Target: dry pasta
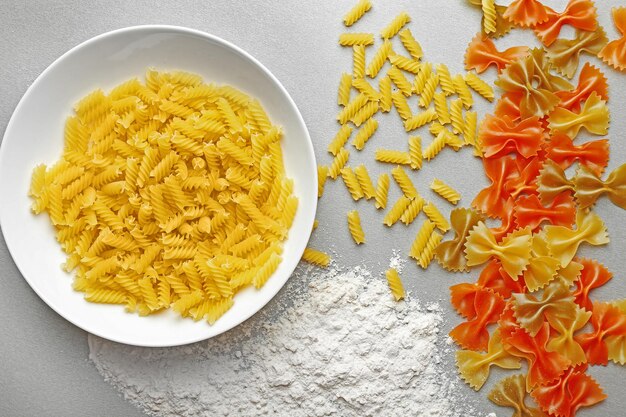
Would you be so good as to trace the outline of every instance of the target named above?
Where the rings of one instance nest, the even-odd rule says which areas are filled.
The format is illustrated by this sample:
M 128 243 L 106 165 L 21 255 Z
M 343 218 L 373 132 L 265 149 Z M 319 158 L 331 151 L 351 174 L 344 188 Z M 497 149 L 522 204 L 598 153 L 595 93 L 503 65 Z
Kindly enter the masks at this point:
M 423 89 L 422 88 L 421 95 L 419 101 L 419 106 L 424 107 L 429 106 L 433 99 L 439 80 L 438 75 L 433 73 L 426 82 Z
M 324 189 L 325 184 L 328 177 L 328 173 L 329 169 L 327 166 L 324 166 L 318 165 L 318 198 L 319 198 L 323 195 Z
M 388 284 L 392 294 L 396 301 L 399 301 L 405 297 L 405 291 L 400 277 L 396 269 L 391 268 L 385 272 Z
M 366 69 L 366 73 L 369 77 L 374 78 L 376 77 L 384 65 L 389 55 L 393 53 L 392 46 L 391 42 L 385 40 L 376 52 L 374 56 L 368 65 Z
M 445 64 L 441 63 L 436 66 L 436 71 L 439 77 L 439 84 L 442 90 L 445 94 L 447 96 L 454 94 L 456 91 L 448 68 Z
M 404 121 L 404 127 L 407 132 L 417 129 L 431 122 L 437 118 L 437 113 L 435 109 L 431 107 L 424 111 L 419 113 Z
M 365 13 L 371 9 L 372 5 L 370 0 L 359 0 L 357 4 L 353 8 L 348 11 L 344 17 L 344 24 L 349 27 L 356 23 Z
M 469 87 L 470 87 L 479 94 L 490 102 L 494 100 L 495 94 L 493 88 L 487 83 L 479 77 L 473 72 L 468 72 L 465 77 L 465 81 Z
M 354 117 L 359 110 L 368 103 L 368 99 L 365 94 L 361 93 L 346 105 L 337 116 L 339 123 L 343 125 L 347 123 L 350 119 Z
M 391 67 L 387 73 L 391 80 L 402 93 L 403 94 L 408 97 L 412 94 L 412 90 L 413 88 L 409 82 L 401 71 L 401 70 L 396 67 Z
M 435 230 L 435 224 L 429 220 L 425 220 L 417 234 L 409 252 L 409 256 L 417 261 L 427 245 L 428 241 Z
M 376 190 L 373 184 L 365 165 L 361 164 L 354 169 L 359 185 L 366 199 L 370 199 L 376 197 Z
M 355 136 L 354 141 L 353 139 L 353 144 L 357 150 L 362 150 L 364 147 L 366 142 L 371 138 L 378 128 L 378 121 L 373 118 L 369 118 L 365 124 L 361 127 Z
M 418 260 L 419 265 L 424 269 L 426 269 L 434 257 L 434 252 L 437 247 L 441 241 L 443 237 L 443 235 L 435 231 L 430 236 L 423 251 L 421 253 Z
M 465 108 L 468 109 L 473 105 L 473 97 L 469 88 L 464 79 L 462 75 L 458 74 L 453 78 L 453 82 L 455 89 Z
M 340 129 L 328 146 L 328 152 L 334 155 L 337 155 L 347 142 L 353 130 L 349 125 L 342 125 Z
M 391 94 L 391 98 L 394 105 L 398 113 L 403 120 L 408 120 L 413 116 L 410 108 L 407 101 L 406 97 L 399 91 L 398 91 Z
M 450 116 L 453 129 L 454 133 L 458 134 L 464 131 L 463 106 L 461 98 L 454 100 L 450 103 Z
M 456 205 L 461 198 L 460 193 L 442 181 L 435 178 L 432 182 L 430 188 L 436 193 L 451 203 Z
M 338 152 L 332 162 L 328 172 L 328 176 L 333 179 L 336 179 L 339 174 L 341 170 L 346 164 L 348 160 L 349 156 L 349 151 L 342 147 Z
M 374 42 L 374 35 L 370 33 L 342 33 L 339 38 L 339 43 L 341 46 L 368 45 L 372 45 Z
M 359 78 L 363 78 L 365 75 L 365 45 L 360 44 L 353 46 L 353 76 L 355 79 Z
M 396 202 L 392 208 L 388 211 L 383 220 L 383 224 L 389 227 L 393 226 L 401 217 L 404 212 L 410 204 L 412 200 L 403 194 Z
M 496 18 L 497 14 L 496 9 L 495 0 L 482 0 L 481 3 L 483 14 L 483 29 L 486 34 L 494 33 L 496 30 Z
M 350 101 L 350 93 L 352 85 L 352 78 L 350 74 L 346 73 L 342 73 L 338 90 L 338 104 L 342 106 L 346 106 Z
M 389 112 L 391 109 L 393 103 L 392 98 L 391 79 L 387 76 L 383 76 L 379 81 L 379 91 L 381 95 L 379 103 L 380 109 L 383 112 Z
M 408 28 L 400 31 L 399 33 L 399 37 L 404 47 L 415 60 L 421 59 L 423 55 L 422 49 L 420 45 L 415 39 L 412 34 Z
M 381 36 L 385 39 L 389 39 L 396 35 L 402 28 L 405 25 L 411 21 L 410 17 L 406 12 L 402 12 L 396 16 L 386 27 L 381 30 Z
M 369 102 L 363 106 L 350 120 L 358 127 L 366 121 L 370 119 L 374 114 L 378 112 L 379 107 L 378 102 Z
M 423 150 L 423 158 L 429 161 L 439 154 L 446 144 L 446 133 L 444 128 L 427 147 Z
M 351 167 L 346 167 L 341 170 L 341 175 L 347 188 L 351 195 L 354 200 L 357 201 L 365 196 L 364 195 L 357 178 Z
M 419 62 L 403 56 L 401 55 L 394 55 L 389 57 L 389 61 L 390 61 L 392 65 L 402 70 L 416 74 L 419 72 L 421 66 Z
M 427 82 L 430 78 L 432 74 L 432 63 L 422 63 L 419 72 L 414 79 L 413 90 L 416 94 L 421 94 Z
M 85 293 L 85 300 L 93 302 L 126 305 L 127 310 L 146 315 L 170 308 L 184 316 L 213 323 L 233 305 L 233 296 L 246 285 L 261 287 L 281 264 L 282 244 L 297 212 L 298 200 L 293 193 L 293 182 L 285 176 L 280 144 L 281 130 L 272 124 L 260 103 L 232 87 L 206 84 L 195 73 L 147 71 L 145 85 L 135 79 L 116 87 L 107 96 L 99 89 L 81 100 L 66 125 L 65 148 L 60 160 L 49 168 L 41 165 L 35 169 L 34 178 L 44 174 L 38 190 L 44 197 L 36 208 L 48 212 L 57 232 L 57 239 L 68 256 L 64 269 L 75 272 L 74 288 Z M 319 167 L 320 196 L 327 167 Z
M 389 175 L 385 173 L 379 176 L 377 183 L 375 197 L 375 205 L 377 209 L 382 209 L 386 208 L 390 183 Z
M 423 156 L 422 153 L 421 136 L 410 136 L 408 140 L 409 148 L 410 165 L 412 169 L 421 169 Z
M 361 93 L 366 95 L 370 101 L 379 101 L 381 97 L 381 93 L 372 87 L 365 79 L 361 78 L 357 78 L 352 81 L 353 87 L 357 89 Z
M 426 215 L 429 219 L 431 221 L 436 225 L 438 229 L 445 233 L 450 229 L 450 225 L 447 219 L 446 219 L 432 202 L 427 203 L 422 209 Z
M 410 165 L 411 161 L 409 153 L 400 151 L 383 149 L 377 149 L 375 153 L 375 159 L 380 162 L 395 164 L 406 165 Z
M 323 267 L 327 267 L 330 263 L 331 258 L 327 253 L 311 248 L 306 247 L 302 256 L 302 260 L 310 263 L 316 265 Z
M 362 228 L 359 214 L 357 210 L 353 210 L 348 212 L 347 216 L 348 222 L 348 227 L 351 235 L 356 244 L 359 245 L 365 242 L 365 236 Z
M 418 195 L 409 205 L 402 214 L 400 219 L 404 224 L 408 225 L 412 223 L 422 209 L 425 203 L 425 201 L 422 197 Z
M 446 97 L 445 93 L 441 92 L 436 92 L 434 96 L 435 109 L 437 113 L 437 120 L 443 125 L 451 123 L 451 120 Z
M 416 198 L 418 195 L 417 191 L 413 183 L 404 169 L 400 166 L 396 166 L 392 171 L 392 176 L 402 191 L 405 196 L 411 199 Z

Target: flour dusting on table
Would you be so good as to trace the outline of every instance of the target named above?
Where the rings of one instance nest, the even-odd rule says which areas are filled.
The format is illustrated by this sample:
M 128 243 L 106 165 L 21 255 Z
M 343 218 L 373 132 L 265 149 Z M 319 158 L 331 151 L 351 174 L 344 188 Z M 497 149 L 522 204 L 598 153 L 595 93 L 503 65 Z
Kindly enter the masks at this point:
M 308 269 L 295 274 L 269 307 L 232 331 L 204 342 L 173 348 L 140 348 L 119 344 L 89 335 L 90 356 L 100 373 L 129 400 L 152 416 L 245 416 L 268 415 L 309 416 L 393 416 L 416 415 L 427 417 L 469 416 L 472 412 L 455 408 L 461 403 L 455 381 L 447 377 L 437 344 L 443 314 L 438 306 L 430 304 L 425 308 L 413 297 L 396 304 L 383 277 L 373 276 L 364 268 L 359 267 L 346 271 Z

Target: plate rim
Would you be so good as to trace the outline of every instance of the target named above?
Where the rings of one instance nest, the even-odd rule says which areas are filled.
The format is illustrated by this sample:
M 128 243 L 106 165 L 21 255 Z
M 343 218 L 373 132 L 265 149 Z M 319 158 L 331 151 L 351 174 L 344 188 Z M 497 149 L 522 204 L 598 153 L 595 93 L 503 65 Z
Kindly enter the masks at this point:
M 216 35 L 200 30 L 178 25 L 154 24 L 144 24 L 124 27 L 101 33 L 77 44 L 58 57 L 43 70 L 28 87 L 21 97 L 11 115 L 7 124 L 0 143 L 0 168 L 7 157 L 5 143 L 12 130 L 17 115 L 32 92 L 47 74 L 73 53 L 105 38 L 131 32 L 156 32 L 163 31 L 198 36 L 228 49 L 249 61 L 264 73 L 281 92 L 286 98 L 288 103 L 295 111 L 298 121 L 304 128 L 307 149 L 314 166 L 318 166 L 311 137 L 308 127 L 299 108 L 287 90 L 277 77 L 259 60 L 239 46 Z M 153 343 L 149 341 L 136 341 L 132 343 L 114 336 L 102 334 L 77 323 L 73 318 L 58 309 L 50 303 L 47 296 L 43 295 L 37 285 L 34 285 L 24 272 L 14 256 L 14 249 L 6 238 L 3 225 L 3 211 L 0 207 L 0 229 L 11 259 L 22 277 L 39 298 L 54 312 L 73 325 L 88 333 L 114 342 L 141 347 L 168 347 L 188 345 L 212 338 L 229 331 L 243 323 L 262 310 L 280 291 L 293 275 L 312 233 L 312 229 L 318 204 L 317 189 L 314 196 L 311 207 L 313 214 L 310 220 L 305 242 L 301 249 L 295 252 L 300 254 L 297 261 L 291 260 L 292 265 L 287 268 L 287 277 L 275 293 L 254 311 L 243 315 L 241 319 L 217 333 L 210 335 L 202 335 L 186 338 L 170 343 Z M 5 197 L 0 194 L 0 206 Z M 73 291 L 70 284 L 68 289 Z

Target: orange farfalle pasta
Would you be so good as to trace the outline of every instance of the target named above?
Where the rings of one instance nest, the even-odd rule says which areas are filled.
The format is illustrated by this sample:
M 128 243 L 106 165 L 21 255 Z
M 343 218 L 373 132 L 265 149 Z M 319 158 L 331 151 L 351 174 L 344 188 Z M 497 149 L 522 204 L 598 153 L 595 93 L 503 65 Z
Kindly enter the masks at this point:
M 610 119 L 609 110 L 605 101 L 600 98 L 597 93 L 593 92 L 585 102 L 580 112 L 576 113 L 566 109 L 558 107 L 548 116 L 549 128 L 553 131 L 559 131 L 564 133 L 573 138 L 577 136 L 581 128 L 585 128 L 589 132 L 596 135 L 607 135 Z
M 561 100 L 558 106 L 569 110 L 579 112 L 581 107 L 581 103 L 587 101 L 590 95 L 595 92 L 604 100 L 608 100 L 608 84 L 605 75 L 596 67 L 587 62 L 583 67 L 580 74 L 578 84 L 573 90 L 559 91 L 555 93 Z
M 563 169 L 553 161 L 547 160 L 544 164 L 539 173 L 537 180 L 537 190 L 542 203 L 547 205 L 552 203 L 558 196 L 564 193 L 573 194 L 574 188 L 573 181 L 568 179 L 567 178 Z
M 514 409 L 513 417 L 548 417 L 539 408 L 533 407 L 529 407 L 525 402 L 527 394 L 524 375 L 518 374 L 500 380 L 494 387 L 492 391 L 488 394 L 488 398 L 497 405 Z
M 489 376 L 491 366 L 497 366 L 504 369 L 521 369 L 520 359 L 509 354 L 503 347 L 500 333 L 497 329 L 490 338 L 488 344 L 487 353 L 481 353 L 469 350 L 461 350 L 456 352 L 456 362 L 460 375 L 470 387 L 477 391 L 481 389 Z
M 564 373 L 570 364 L 570 361 L 558 352 L 547 352 L 546 347 L 549 340 L 550 332 L 550 325 L 547 323 L 543 323 L 536 336 L 532 336 L 522 328 L 515 330 L 506 341 L 505 346 L 508 352 L 515 356 L 526 359 L 528 364 L 528 372 L 526 376 L 526 387 L 527 391 L 538 385 L 542 385 L 554 380 Z
M 586 142 L 579 146 L 575 145 L 570 137 L 560 132 L 555 132 L 546 146 L 546 154 L 547 158 L 553 161 L 563 169 L 567 169 L 576 162 L 585 167 L 597 175 L 601 175 L 608 164 L 609 158 L 609 143 L 607 139 Z
M 573 293 L 575 302 L 581 307 L 589 311 L 593 311 L 593 306 L 592 302 L 589 298 L 589 292 L 594 289 L 602 286 L 612 279 L 613 274 L 602 264 L 595 260 L 580 258 L 575 261 L 582 264 L 583 268 L 579 277 L 575 282 L 576 288 Z
M 610 201 L 623 209 L 626 209 L 626 164 L 624 164 L 614 170 L 608 175 L 606 180 L 600 179 L 598 175 L 585 166 L 581 165 L 573 179 L 575 192 L 575 196 L 580 208 L 587 208 L 592 206 L 600 196 L 606 194 Z
M 450 218 L 451 227 L 455 234 L 454 238 L 448 241 L 441 242 L 435 250 L 435 256 L 441 266 L 450 271 L 468 271 L 467 262 L 464 253 L 465 242 L 469 233 L 479 221 L 485 221 L 485 216 L 475 210 L 464 208 L 458 208 L 451 211 Z
M 578 211 L 576 218 L 576 229 L 573 230 L 567 227 L 550 225 L 545 227 L 546 236 L 551 254 L 560 261 L 562 267 L 566 267 L 573 259 L 580 245 L 584 242 L 595 246 L 608 244 L 609 239 L 606 227 L 600 217 L 593 212 L 586 213 L 582 211 Z
M 504 93 L 501 97 L 496 103 L 494 110 L 494 114 L 499 117 L 508 116 L 513 120 L 517 120 L 521 119 L 521 112 L 520 105 L 523 95 L 518 93 Z
M 482 34 L 478 34 L 472 40 L 468 46 L 465 56 L 465 69 L 470 70 L 475 69 L 477 73 L 481 73 L 487 70 L 489 66 L 493 65 L 497 67 L 498 72 L 502 71 L 507 65 L 515 61 L 528 55 L 529 48 L 525 46 L 513 47 L 503 51 L 498 51 L 495 46 L 492 40 Z
M 518 227 L 515 223 L 514 216 L 514 200 L 511 196 L 510 198 L 508 198 L 503 207 L 504 213 L 500 218 L 502 224 L 498 227 L 490 229 L 498 242 L 507 235 L 513 232 Z
M 594 330 L 590 333 L 584 333 L 575 336 L 575 340 L 579 343 L 584 350 L 589 364 L 594 365 L 606 365 L 610 357 L 619 358 L 626 354 L 626 350 L 620 354 L 619 349 L 623 348 L 626 341 L 626 314 L 617 307 L 609 303 L 599 302 L 594 302 L 591 323 Z
M 617 8 L 613 8 L 612 13 L 615 26 L 622 36 L 621 38 L 610 42 L 598 53 L 598 56 L 605 62 L 612 67 L 621 71 L 626 71 L 626 7 L 621 7 Z
M 594 56 L 598 54 L 609 41 L 603 29 L 599 26 L 596 30 L 592 32 L 582 31 L 578 30 L 574 39 L 558 39 L 550 46 L 546 48 L 546 53 L 554 69 L 561 74 L 571 79 L 578 68 L 581 53 L 584 52 Z
M 483 153 L 485 158 L 491 158 L 515 152 L 520 155 L 526 158 L 536 155 L 538 151 L 541 147 L 546 137 L 542 124 L 538 117 L 532 117 L 515 122 L 508 116 L 497 117 L 492 115 L 486 115 L 479 130 L 479 139 Z
M 507 190 L 512 197 L 517 198 L 523 194 L 531 194 L 537 192 L 537 186 L 536 181 L 540 171 L 542 162 L 539 158 L 532 158 L 526 159 L 520 158 L 516 158 L 516 164 L 518 168 L 519 175 L 508 180 L 506 184 Z
M 549 18 L 548 10 L 542 3 L 537 0 L 515 0 L 508 6 L 506 11 L 502 16 L 518 26 L 525 27 L 532 27 L 537 25 L 537 24 L 546 22 Z
M 607 398 L 599 385 L 592 377 L 585 373 L 586 369 L 586 366 L 571 367 L 557 379 L 534 389 L 530 395 L 535 400 L 542 410 L 551 415 L 565 417 L 573 417 L 579 408 L 591 406 L 600 402 Z
M 549 206 L 544 206 L 539 199 L 535 194 L 526 196 L 520 196 L 515 202 L 514 212 L 516 224 L 520 227 L 529 227 L 535 231 L 540 225 L 544 221 L 554 225 L 569 226 L 573 225 L 575 221 L 576 209 L 573 198 L 568 194 L 562 194 L 556 197 Z
M 503 298 L 495 293 L 484 289 L 482 289 L 476 292 L 474 299 L 474 304 L 475 316 L 457 326 L 449 333 L 450 337 L 465 349 L 486 351 L 488 347 L 489 333 L 486 326 L 497 322 L 506 304 Z
M 584 31 L 595 31 L 598 26 L 596 8 L 591 0 L 570 0 L 566 8 L 562 13 L 558 13 L 548 7 L 548 19 L 544 22 L 535 26 L 535 33 L 545 46 L 549 46 L 556 41 L 560 33 L 561 29 L 565 24 Z
M 557 277 L 560 264 L 559 261 L 550 255 L 548 245 L 545 237 L 545 233 L 533 234 L 531 253 L 531 258 L 528 266 L 523 275 L 523 281 L 530 292 L 536 291 L 544 287 Z
M 584 351 L 578 342 L 574 338 L 574 333 L 581 329 L 586 325 L 590 318 L 592 313 L 588 312 L 578 306 L 572 316 L 565 315 L 552 317 L 550 321 L 550 326 L 556 331 L 557 335 L 552 337 L 545 348 L 551 352 L 558 352 L 567 358 L 572 365 L 578 365 L 586 362 L 586 356 Z
M 574 298 L 566 284 L 560 280 L 554 280 L 545 288 L 540 299 L 531 294 L 513 294 L 513 309 L 516 320 L 532 337 L 536 336 L 546 321 L 550 323 L 556 320 L 574 316 L 578 307 L 574 302 Z
M 528 264 L 531 253 L 531 242 L 532 236 L 529 228 L 520 229 L 504 237 L 499 244 L 490 229 L 486 226 L 484 222 L 479 222 L 469 234 L 466 243 L 466 247 L 465 251 L 467 259 L 467 266 L 473 266 L 483 264 L 493 257 L 500 261 L 504 270 L 508 274 L 512 277 L 516 277 L 521 274 Z
M 540 49 L 533 49 L 527 57 L 518 60 L 507 66 L 494 83 L 507 93 L 521 94 L 520 109 L 522 117 L 538 116 L 542 117 L 554 109 L 560 101 L 555 91 L 569 90 L 574 87 L 563 78 L 550 73 L 549 66 L 544 51 Z
M 483 159 L 483 165 L 485 174 L 492 184 L 480 191 L 473 201 L 472 206 L 478 210 L 492 217 L 504 217 L 507 211 L 505 207 L 510 195 L 506 186 L 508 181 L 519 176 L 519 171 L 514 156 L 507 155 L 500 158 Z

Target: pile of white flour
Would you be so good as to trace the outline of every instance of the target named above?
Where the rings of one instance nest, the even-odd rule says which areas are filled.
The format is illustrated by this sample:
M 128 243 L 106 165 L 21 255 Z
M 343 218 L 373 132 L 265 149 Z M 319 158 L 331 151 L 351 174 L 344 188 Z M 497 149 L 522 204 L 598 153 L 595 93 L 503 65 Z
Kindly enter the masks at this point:
M 259 415 L 310 416 L 398 416 L 449 417 L 468 414 L 468 410 L 458 411 L 458 385 L 447 378 L 437 343 L 442 314 L 437 305 L 421 306 L 414 297 L 398 303 L 393 301 L 384 277 L 374 277 L 361 267 L 346 271 L 309 271 L 294 275 L 269 307 L 234 330 L 205 342 L 175 348 L 157 349 L 130 347 L 89 335 L 90 356 L 100 373 L 129 400 L 153 416 L 255 416 Z

